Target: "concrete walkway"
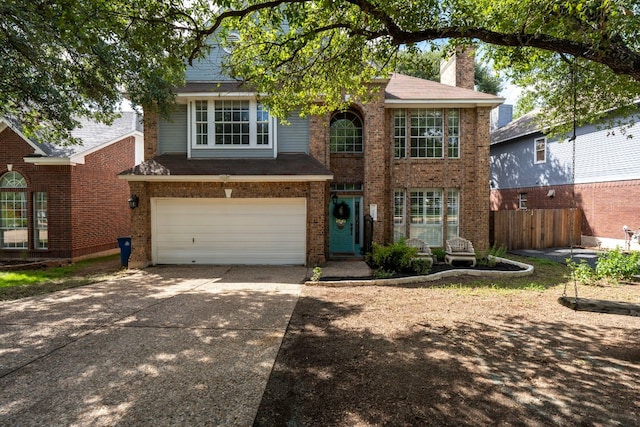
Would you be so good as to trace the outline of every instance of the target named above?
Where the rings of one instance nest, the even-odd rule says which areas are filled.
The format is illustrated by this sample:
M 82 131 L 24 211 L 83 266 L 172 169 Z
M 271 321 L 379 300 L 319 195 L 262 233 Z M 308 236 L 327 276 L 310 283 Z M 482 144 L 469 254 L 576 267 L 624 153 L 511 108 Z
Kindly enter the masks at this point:
M 566 264 L 566 260 L 573 257 L 575 263 L 579 263 L 584 260 L 593 268 L 595 268 L 598 256 L 598 251 L 592 249 L 574 248 L 550 248 L 546 249 L 526 249 L 509 251 L 509 252 L 517 255 L 541 258 L 545 258 L 562 264 Z
M 114 280 L 22 300 L 0 303 L 0 425 L 92 426 L 137 425 L 154 425 L 251 426 L 291 315 L 298 299 L 307 270 L 303 267 L 258 267 L 188 266 L 184 267 L 156 267 L 141 271 L 132 271 Z

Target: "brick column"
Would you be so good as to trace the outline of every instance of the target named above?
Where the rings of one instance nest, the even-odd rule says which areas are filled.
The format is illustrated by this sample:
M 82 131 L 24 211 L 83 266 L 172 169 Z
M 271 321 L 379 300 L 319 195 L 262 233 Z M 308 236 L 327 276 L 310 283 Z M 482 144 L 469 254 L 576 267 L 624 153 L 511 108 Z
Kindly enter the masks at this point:
M 490 200 L 489 175 L 489 146 L 490 142 L 489 131 L 490 107 L 478 107 L 475 114 L 475 140 L 468 139 L 464 154 L 464 166 L 465 170 L 464 185 L 461 203 L 462 214 L 460 235 L 472 241 L 476 250 L 486 250 L 489 246 L 489 222 Z
M 307 200 L 307 265 L 312 266 L 323 265 L 326 261 L 326 255 L 328 252 L 329 240 L 329 229 L 327 217 L 327 212 L 329 188 L 329 184 L 326 180 L 319 182 L 309 182 L 309 196 Z
M 152 159 L 157 156 L 158 138 L 158 114 L 157 109 L 152 106 L 144 107 L 144 117 L 143 121 L 144 131 L 144 161 Z
M 383 244 L 391 241 L 389 221 L 390 217 L 390 203 L 391 199 L 389 195 L 390 173 L 390 139 L 387 134 L 386 129 L 384 102 L 384 91 L 387 81 L 376 84 L 377 92 L 369 102 L 362 106 L 364 117 L 364 143 L 365 147 L 364 166 L 364 214 L 370 214 L 370 204 L 377 204 L 377 219 L 374 224 L 374 242 Z
M 148 183 L 144 182 L 133 181 L 129 183 L 132 194 L 136 194 L 139 198 L 139 204 L 137 208 L 132 210 L 131 233 L 132 241 L 131 256 L 129 262 L 129 268 L 143 268 L 147 266 L 151 263 L 151 229 L 150 198 L 148 190 Z

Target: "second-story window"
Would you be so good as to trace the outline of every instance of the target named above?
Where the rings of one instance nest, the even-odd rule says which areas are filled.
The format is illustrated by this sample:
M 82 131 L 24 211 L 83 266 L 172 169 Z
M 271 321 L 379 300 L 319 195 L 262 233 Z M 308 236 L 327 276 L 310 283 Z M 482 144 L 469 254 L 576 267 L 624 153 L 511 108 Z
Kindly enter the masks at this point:
M 271 146 L 270 129 L 270 118 L 267 110 L 258 102 L 254 100 L 198 100 L 193 103 L 192 148 L 238 148 L 267 147 Z
M 443 158 L 443 138 L 444 134 L 443 127 L 443 113 L 441 109 L 420 109 L 418 110 L 412 110 L 410 124 L 411 128 L 410 133 L 410 156 L 416 158 Z
M 330 153 L 358 153 L 363 151 L 363 128 L 362 121 L 358 115 L 352 111 L 335 113 L 331 119 L 330 128 Z
M 534 140 L 535 158 L 535 163 L 542 163 L 546 162 L 546 138 L 542 137 L 544 138 L 538 138 Z
M 446 109 L 429 108 L 421 109 L 396 110 L 393 117 L 394 135 L 394 158 L 442 158 L 446 155 L 450 158 L 460 158 L 460 109 Z M 447 148 L 445 152 L 445 136 L 446 135 Z

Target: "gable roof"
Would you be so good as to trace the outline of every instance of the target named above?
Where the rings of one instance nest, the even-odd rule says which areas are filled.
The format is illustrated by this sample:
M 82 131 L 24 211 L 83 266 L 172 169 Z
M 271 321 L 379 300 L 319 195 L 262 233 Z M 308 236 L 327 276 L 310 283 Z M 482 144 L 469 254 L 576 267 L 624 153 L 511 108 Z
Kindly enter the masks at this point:
M 488 106 L 493 107 L 503 103 L 505 99 L 498 96 L 484 93 L 405 75 L 398 73 L 393 73 L 385 90 L 385 105 L 394 107 L 430 104 L 440 106 L 460 106 L 462 103 L 469 107 L 484 106 Z
M 41 142 L 36 138 L 28 138 L 22 134 L 20 124 L 14 119 L 5 117 L 0 120 L 3 122 L 34 148 L 34 154 L 23 159 L 28 163 L 51 164 L 82 164 L 86 155 L 129 136 L 142 136 L 142 125 L 141 118 L 135 111 L 121 112 L 119 117 L 110 125 L 83 118 L 79 119 L 80 126 L 71 132 L 72 136 L 81 140 L 81 144 L 67 145 L 62 145 L 49 142 Z
M 541 132 L 535 119 L 539 112 L 538 108 L 527 113 L 515 120 L 507 124 L 506 125 L 491 132 L 491 144 L 497 144 L 532 134 Z

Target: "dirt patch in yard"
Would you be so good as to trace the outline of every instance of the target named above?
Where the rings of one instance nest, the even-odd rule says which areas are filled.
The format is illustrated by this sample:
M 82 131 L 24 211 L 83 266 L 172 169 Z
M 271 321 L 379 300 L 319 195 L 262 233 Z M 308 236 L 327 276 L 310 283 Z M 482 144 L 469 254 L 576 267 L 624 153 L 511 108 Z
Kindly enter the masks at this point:
M 562 284 L 545 290 L 501 289 L 489 281 L 478 288 L 476 278 L 465 278 L 404 287 L 305 287 L 290 323 L 256 418 L 254 426 L 447 426 L 508 425 L 531 426 L 568 425 L 637 425 L 640 418 L 640 318 L 572 311 L 558 304 L 556 299 L 564 293 Z M 625 285 L 605 287 L 580 287 L 581 296 L 629 301 L 640 303 L 640 285 Z

